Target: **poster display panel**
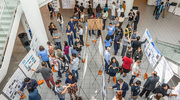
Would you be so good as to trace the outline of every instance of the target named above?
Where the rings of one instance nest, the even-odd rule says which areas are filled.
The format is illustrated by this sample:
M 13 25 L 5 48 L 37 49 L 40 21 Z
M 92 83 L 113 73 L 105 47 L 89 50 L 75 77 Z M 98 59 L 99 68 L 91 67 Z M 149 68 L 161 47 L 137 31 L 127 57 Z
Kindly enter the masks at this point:
M 172 78 L 174 74 L 167 61 L 164 56 L 163 56 L 160 61 L 156 68 L 155 67 L 155 72 L 156 70 L 159 77 L 160 77 L 159 81 L 162 83 L 168 83 L 168 81 Z
M 34 71 L 29 70 L 31 69 L 35 69 L 36 70 L 39 65 L 40 61 L 40 59 L 36 56 L 34 51 L 32 50 L 31 49 L 28 53 L 23 59 L 20 63 L 19 66 L 23 71 L 26 75 L 28 77 L 32 77 L 32 76 L 34 72 Z
M 35 52 L 36 54 L 37 57 L 39 52 L 39 47 L 40 45 L 38 40 L 36 36 L 37 35 L 34 35 L 31 41 L 30 46 L 31 50 Z
M 145 53 L 147 57 L 147 58 L 149 61 L 150 65 L 154 68 L 157 63 L 161 57 L 161 54 L 158 49 L 155 45 L 154 42 L 151 42 L 147 48 L 146 52 Z
M 59 0 L 52 0 L 51 3 L 53 7 L 55 12 L 59 12 L 60 5 Z
M 22 71 L 21 71 L 19 67 L 14 73 L 6 84 L 3 90 L 4 93 L 12 100 L 19 100 L 21 96 L 21 93 L 17 93 L 20 89 L 22 87 L 22 83 L 26 77 Z
M 75 0 L 62 0 L 62 8 L 65 9 L 73 9 L 75 6 Z
M 83 4 L 84 8 L 88 8 L 89 6 L 89 1 L 91 0 L 76 0 L 79 1 L 79 5 L 80 7 L 82 2 Z
M 142 35 L 141 41 L 144 41 L 147 37 L 147 41 L 143 44 L 142 43 L 143 50 L 146 50 L 149 45 L 149 44 L 152 40 L 152 38 L 148 29 L 146 29 L 143 36 Z
M 105 7 L 106 1 L 106 0 L 93 0 L 93 8 L 96 8 L 98 5 L 99 3 L 102 9 Z

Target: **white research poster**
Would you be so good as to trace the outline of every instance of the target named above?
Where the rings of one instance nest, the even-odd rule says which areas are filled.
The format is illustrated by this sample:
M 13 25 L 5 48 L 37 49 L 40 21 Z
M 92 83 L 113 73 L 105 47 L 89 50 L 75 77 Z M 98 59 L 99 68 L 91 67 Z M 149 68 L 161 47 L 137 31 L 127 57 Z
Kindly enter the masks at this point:
M 31 41 L 30 46 L 31 50 L 37 53 L 36 54 L 38 57 L 39 49 L 39 45 L 40 47 L 39 42 L 36 36 L 36 35 L 34 35 Z
M 172 78 L 174 74 L 167 61 L 164 56 L 163 56 L 160 61 L 158 65 L 156 66 L 155 71 L 157 71 L 157 75 L 161 78 L 158 80 L 162 83 L 168 83 L 171 78 Z
M 26 75 L 28 77 L 32 77 L 32 76 L 34 72 L 34 71 L 29 70 L 31 69 L 35 69 L 36 70 L 40 63 L 40 60 L 36 55 L 34 51 L 30 50 L 28 53 L 23 59 L 20 63 L 19 66 L 23 71 Z
M 115 4 L 116 8 L 120 8 L 121 3 L 122 4 L 121 0 L 108 0 L 108 7 L 111 8 L 112 7 L 112 3 L 115 2 Z
M 4 93 L 12 100 L 19 100 L 21 96 L 21 93 L 17 93 L 20 89 L 22 86 L 22 84 L 24 80 L 26 77 L 22 71 L 21 71 L 19 67 L 14 73 L 6 84 L 3 90 Z
M 94 0 L 93 3 L 93 8 L 96 8 L 98 5 L 99 3 L 102 9 L 105 7 L 106 1 L 107 0 Z
M 103 48 L 102 39 L 100 37 L 99 46 L 99 51 L 101 56 L 103 56 Z
M 106 100 L 106 91 L 105 78 L 104 71 L 105 73 L 104 67 L 102 67 L 102 90 L 101 88 L 102 96 L 103 100 Z
M 75 6 L 75 0 L 62 0 L 62 8 L 65 9 L 73 9 Z
M 171 91 L 172 94 L 177 94 L 178 96 L 177 97 L 175 96 L 169 97 L 168 100 L 180 100 L 180 81 L 177 86 L 176 86 L 174 90 Z
M 79 1 L 79 5 L 80 7 L 82 2 L 83 4 L 84 8 L 88 8 L 89 6 L 89 1 L 91 0 L 76 0 Z
M 157 47 L 155 46 L 154 42 L 150 42 L 150 43 L 145 52 L 146 56 L 149 61 L 150 65 L 154 68 L 157 63 L 161 57 L 161 54 Z
M 152 40 L 152 38 L 148 29 L 146 29 L 144 33 L 144 35 L 143 35 L 141 40 L 144 41 L 147 37 L 147 41 L 143 44 L 142 43 L 143 50 L 146 50 L 149 45 L 149 44 Z

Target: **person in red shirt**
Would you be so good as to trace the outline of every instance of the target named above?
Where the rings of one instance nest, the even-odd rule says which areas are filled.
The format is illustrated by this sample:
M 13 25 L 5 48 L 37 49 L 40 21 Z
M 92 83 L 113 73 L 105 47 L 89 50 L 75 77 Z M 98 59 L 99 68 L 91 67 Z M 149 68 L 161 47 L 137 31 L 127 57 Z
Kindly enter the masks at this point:
M 127 74 L 128 73 L 130 72 L 130 68 L 132 63 L 133 63 L 133 61 L 131 57 L 131 54 L 127 53 L 126 54 L 125 58 L 124 56 L 122 60 L 123 61 L 123 65 L 122 65 L 124 73 L 123 77 L 125 77 Z

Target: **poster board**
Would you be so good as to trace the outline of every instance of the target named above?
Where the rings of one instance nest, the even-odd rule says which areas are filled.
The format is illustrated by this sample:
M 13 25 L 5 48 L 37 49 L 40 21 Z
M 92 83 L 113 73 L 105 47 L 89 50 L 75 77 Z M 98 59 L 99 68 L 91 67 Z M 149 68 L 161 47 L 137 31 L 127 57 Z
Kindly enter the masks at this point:
M 141 39 L 141 41 L 144 41 L 146 38 L 147 36 L 147 40 L 143 45 L 142 43 L 143 50 L 146 50 L 149 45 L 149 44 L 152 40 L 152 38 L 148 29 L 146 29 Z
M 85 62 L 84 67 L 83 75 L 83 79 L 84 79 L 87 69 L 87 64 L 88 60 L 87 62 L 88 58 L 88 54 L 86 54 Z
M 105 78 L 104 71 L 105 73 L 104 68 L 103 66 L 102 68 L 102 90 L 101 88 L 102 95 L 102 99 L 104 100 L 108 100 L 106 99 L 107 95 L 106 97 L 106 91 Z
M 61 0 L 62 2 L 62 8 L 65 9 L 73 9 L 75 6 L 75 0 Z
M 99 50 L 101 57 L 103 54 L 103 48 L 102 39 L 100 37 L 99 46 Z
M 84 8 L 88 8 L 89 4 L 89 1 L 91 0 L 76 0 L 79 1 L 79 5 L 80 7 L 82 2 L 84 7 Z
M 35 52 L 36 54 L 37 57 L 39 52 L 39 47 L 40 45 L 38 40 L 36 36 L 37 35 L 34 35 L 31 41 L 30 46 L 31 50 Z
M 99 3 L 102 9 L 105 7 L 106 1 L 106 0 L 93 0 L 93 8 L 96 8 L 98 5 Z
M 161 57 L 161 54 L 157 47 L 155 46 L 154 42 L 150 42 L 150 43 L 145 52 L 147 58 L 151 66 L 154 68 Z
M 157 70 L 157 75 L 161 78 L 158 80 L 162 83 L 168 83 L 168 81 L 172 78 L 174 74 L 167 61 L 164 56 L 162 57 L 161 58 L 161 59 L 159 63 L 155 69 L 156 72 Z
M 21 96 L 21 94 L 15 93 L 19 91 L 22 86 L 22 83 L 26 77 L 24 73 L 19 69 L 21 68 L 18 68 L 14 73 L 6 84 L 3 90 L 4 93 L 12 100 L 19 100 Z
M 177 86 L 176 86 L 174 90 L 171 91 L 171 94 L 177 94 L 178 96 L 177 97 L 173 96 L 168 98 L 168 100 L 180 100 L 180 81 Z
M 0 100 L 9 100 L 2 94 L 0 94 Z
M 122 1 L 120 0 L 108 0 L 108 8 L 111 8 L 112 7 L 112 3 L 115 2 L 115 4 L 116 8 L 120 8 L 120 4 L 122 4 Z
M 32 76 L 34 72 L 34 71 L 29 70 L 31 69 L 35 69 L 36 70 L 39 65 L 40 61 L 40 59 L 36 56 L 34 51 L 32 50 L 31 49 L 28 53 L 23 59 L 20 63 L 19 66 L 23 71 L 26 75 L 28 77 L 32 77 Z
M 55 12 L 59 12 L 60 5 L 59 0 L 52 0 L 51 3 L 53 7 Z
M 103 20 L 101 19 L 87 19 L 87 21 L 88 25 L 87 30 L 102 30 L 103 26 Z

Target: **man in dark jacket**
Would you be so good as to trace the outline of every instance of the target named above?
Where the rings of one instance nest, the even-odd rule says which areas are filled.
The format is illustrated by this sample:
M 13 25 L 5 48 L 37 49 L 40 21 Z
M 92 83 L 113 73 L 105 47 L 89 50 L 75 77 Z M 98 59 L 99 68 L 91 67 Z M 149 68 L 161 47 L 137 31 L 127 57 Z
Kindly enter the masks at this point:
M 168 96 L 177 96 L 177 94 L 169 94 L 167 93 L 168 89 L 174 89 L 174 87 L 170 87 L 168 84 L 164 83 L 163 83 L 161 87 L 157 93 L 160 93 L 164 96 L 162 97 L 166 96 L 170 97 Z
M 118 88 L 116 89 L 121 91 L 119 92 L 122 92 L 122 97 L 124 98 L 126 94 L 126 91 L 130 90 L 129 89 L 128 84 L 127 83 L 122 80 L 124 79 L 119 79 L 117 83 L 115 83 L 117 84 L 111 87 L 109 87 L 109 89 Z
M 143 89 L 140 94 L 139 96 L 142 97 L 146 91 L 146 99 L 148 97 L 151 91 L 155 89 L 156 84 L 159 80 L 159 76 L 157 76 L 157 72 L 155 71 L 153 71 L 152 74 L 152 76 L 148 77 L 148 78 L 143 87 Z
M 132 46 L 133 48 L 133 54 L 134 56 L 134 52 L 139 48 L 137 47 L 141 47 L 141 45 L 147 41 L 147 37 L 144 41 L 138 41 L 140 40 L 140 36 L 139 35 L 136 39 L 138 40 L 136 41 L 134 41 Z

